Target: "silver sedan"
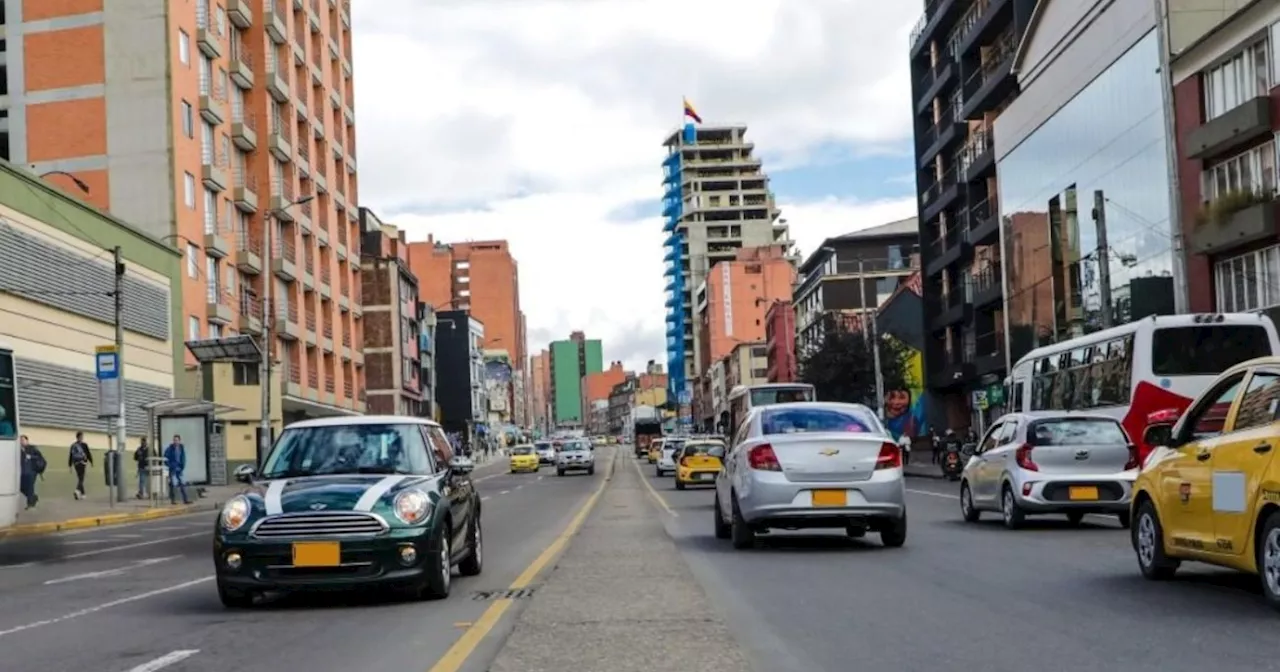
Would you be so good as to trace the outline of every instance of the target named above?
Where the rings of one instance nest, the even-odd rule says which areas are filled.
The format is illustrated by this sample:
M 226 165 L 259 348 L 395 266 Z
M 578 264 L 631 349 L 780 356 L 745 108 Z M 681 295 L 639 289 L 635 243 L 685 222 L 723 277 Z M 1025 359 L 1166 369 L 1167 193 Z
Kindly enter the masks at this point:
M 751 410 L 736 434 L 735 443 L 716 482 L 715 509 L 715 533 L 718 539 L 731 539 L 735 548 L 744 549 L 753 546 L 756 534 L 773 529 L 844 529 L 851 537 L 861 537 L 868 531 L 878 532 L 884 545 L 897 548 L 906 542 L 907 521 L 901 450 L 868 407 L 858 404 L 803 402 L 764 406 Z

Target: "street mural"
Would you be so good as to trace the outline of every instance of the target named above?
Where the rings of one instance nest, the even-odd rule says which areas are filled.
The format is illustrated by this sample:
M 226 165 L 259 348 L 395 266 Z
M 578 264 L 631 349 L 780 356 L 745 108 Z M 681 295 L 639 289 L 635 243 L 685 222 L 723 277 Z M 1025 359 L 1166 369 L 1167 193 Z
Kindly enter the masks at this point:
M 879 331 L 897 341 L 908 354 L 904 361 L 903 379 L 907 382 L 906 389 L 886 389 L 884 413 L 886 428 L 896 440 L 905 436 L 911 441 L 928 433 L 928 395 L 925 390 L 923 365 L 924 333 L 919 316 L 924 313 L 920 277 L 918 272 L 905 280 L 880 307 L 877 314 L 877 326 Z

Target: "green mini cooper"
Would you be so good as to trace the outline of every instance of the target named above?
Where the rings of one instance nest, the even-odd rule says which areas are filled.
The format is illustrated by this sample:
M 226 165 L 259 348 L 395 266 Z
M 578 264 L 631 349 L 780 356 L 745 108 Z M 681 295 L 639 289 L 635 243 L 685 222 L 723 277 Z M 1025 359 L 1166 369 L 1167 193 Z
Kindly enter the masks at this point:
M 481 502 L 470 476 L 474 464 L 465 457 L 455 457 L 441 426 L 426 419 L 394 416 L 365 416 L 309 420 L 289 425 L 277 440 L 260 471 L 246 465 L 236 470 L 236 478 L 250 487 L 227 502 L 216 522 L 213 549 L 218 594 L 225 607 L 246 608 L 262 593 L 338 589 L 373 585 L 405 588 L 415 597 L 437 599 L 449 596 L 453 566 L 464 576 L 478 575 L 482 568 Z

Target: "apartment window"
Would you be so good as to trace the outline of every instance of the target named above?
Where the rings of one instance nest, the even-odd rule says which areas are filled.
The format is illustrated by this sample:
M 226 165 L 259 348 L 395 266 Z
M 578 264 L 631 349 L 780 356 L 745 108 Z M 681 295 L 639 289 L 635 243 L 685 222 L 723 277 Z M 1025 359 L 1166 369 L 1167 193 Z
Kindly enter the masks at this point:
M 469 297 L 470 295 L 470 291 L 465 289 L 458 292 L 458 296 L 463 297 Z
M 1280 246 L 1272 246 L 1264 249 L 1221 260 L 1215 263 L 1214 274 L 1217 303 L 1216 310 L 1223 312 L 1246 312 L 1269 308 L 1280 304 Z
M 1202 72 L 1206 121 L 1220 116 L 1251 99 L 1268 94 L 1271 87 L 1272 71 L 1268 56 L 1268 41 L 1265 37 L 1242 50 L 1219 65 Z
M 215 234 L 218 216 L 217 199 L 217 195 L 213 191 L 206 187 L 204 192 L 205 234 Z
M 459 276 L 456 281 L 460 284 L 465 284 L 469 283 L 469 276 Z
M 181 64 L 185 66 L 189 66 L 191 53 L 190 48 L 190 36 L 186 31 L 180 29 L 178 43 L 179 56 Z
M 188 321 L 188 341 L 200 340 L 200 319 L 196 316 L 189 316 Z
M 470 268 L 470 265 L 468 261 L 456 261 L 455 264 L 455 269 L 460 270 L 466 270 Z
M 240 386 L 255 386 L 259 384 L 259 377 L 260 371 L 259 366 L 255 364 L 241 363 L 232 363 L 233 377 L 233 385 Z
M 184 174 L 184 205 L 190 210 L 196 209 L 195 180 L 193 175 L 188 172 Z
M 221 339 L 223 334 L 221 325 L 217 324 L 210 324 L 209 332 L 211 339 Z
M 181 122 L 184 135 L 189 139 L 194 139 L 194 115 L 192 106 L 187 100 L 182 100 L 180 106 Z
M 193 244 L 188 243 L 187 248 L 186 260 L 187 262 L 187 274 L 189 278 L 197 278 L 199 274 L 199 249 Z
M 1202 196 L 1205 201 L 1211 201 L 1231 193 L 1245 191 L 1268 193 L 1274 193 L 1277 187 L 1276 166 L 1276 148 L 1273 140 L 1264 144 L 1222 161 L 1206 169 L 1202 174 Z

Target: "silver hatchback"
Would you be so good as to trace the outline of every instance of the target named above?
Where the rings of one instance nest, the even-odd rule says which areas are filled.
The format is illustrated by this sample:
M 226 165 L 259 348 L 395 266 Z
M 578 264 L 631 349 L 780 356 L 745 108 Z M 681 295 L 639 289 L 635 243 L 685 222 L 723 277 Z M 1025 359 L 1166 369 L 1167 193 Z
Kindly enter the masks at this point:
M 1123 427 L 1110 416 L 1080 413 L 1027 414 L 1016 413 L 1003 416 L 989 429 L 966 465 L 961 477 L 960 507 L 963 518 L 970 523 L 978 521 L 983 511 L 999 511 L 1007 528 L 1014 529 L 1022 525 L 1027 515 L 1063 514 L 1076 525 L 1089 513 L 1116 515 L 1123 527 L 1129 526 L 1129 506 L 1133 485 L 1139 470 L 1137 453 Z
M 844 529 L 849 536 L 862 537 L 868 530 L 878 532 L 884 545 L 894 547 L 905 544 L 907 524 L 901 450 L 868 407 L 858 404 L 804 402 L 762 406 L 751 411 L 741 425 L 715 484 L 715 533 L 718 538 L 732 539 L 735 549 L 752 547 L 756 534 L 773 529 Z

